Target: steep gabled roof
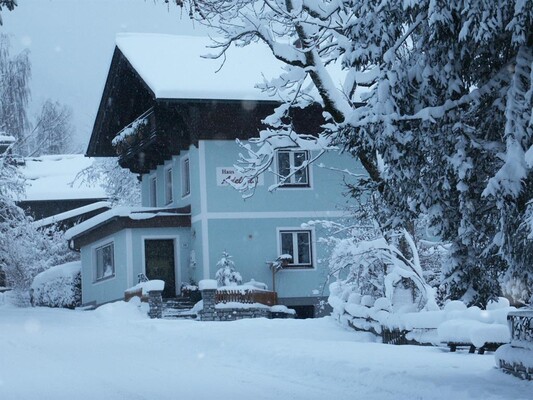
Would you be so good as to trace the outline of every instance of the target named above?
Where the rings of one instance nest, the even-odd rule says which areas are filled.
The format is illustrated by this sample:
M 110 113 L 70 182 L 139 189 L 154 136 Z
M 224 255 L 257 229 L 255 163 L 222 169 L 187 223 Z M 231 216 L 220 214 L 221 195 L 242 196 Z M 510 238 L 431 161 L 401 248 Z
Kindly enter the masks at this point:
M 231 47 L 227 51 L 227 57 L 218 59 L 206 58 L 207 55 L 216 53 L 217 49 L 211 48 L 213 41 L 206 37 L 179 36 L 160 34 L 141 34 L 129 33 L 118 35 L 116 41 L 117 47 L 151 90 L 156 99 L 199 99 L 222 100 L 275 100 L 254 86 L 263 81 L 263 77 L 272 78 L 282 73 L 282 64 L 274 58 L 266 45 L 261 43 L 256 43 L 240 48 Z

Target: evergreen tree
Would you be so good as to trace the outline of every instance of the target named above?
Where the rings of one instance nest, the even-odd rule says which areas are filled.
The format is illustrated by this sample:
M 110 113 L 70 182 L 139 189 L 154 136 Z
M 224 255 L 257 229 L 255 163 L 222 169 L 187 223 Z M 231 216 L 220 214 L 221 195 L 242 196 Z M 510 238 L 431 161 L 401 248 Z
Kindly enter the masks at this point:
M 231 286 L 240 285 L 242 282 L 242 278 L 239 272 L 235 271 L 235 264 L 231 258 L 232 258 L 227 252 L 223 252 L 222 257 L 217 263 L 218 269 L 215 276 L 219 287 L 224 286 Z
M 275 57 L 286 65 L 285 73 L 261 86 L 285 101 L 267 121 L 272 126 L 251 143 L 244 146 L 248 152 L 243 158 L 242 172 L 252 177 L 266 170 L 273 161 L 276 148 L 287 143 L 323 150 L 336 145 L 356 156 L 367 171 L 369 179 L 359 181 L 359 189 L 378 191 L 382 199 L 381 218 L 385 228 L 409 227 L 420 214 L 425 214 L 434 233 L 452 244 L 452 261 L 445 276 L 451 298 L 461 297 L 471 303 L 481 304 L 500 293 L 499 278 L 524 280 L 525 287 L 530 287 L 533 268 L 530 262 L 531 232 L 529 201 L 533 198 L 531 167 L 526 162 L 533 143 L 532 117 L 533 2 L 518 0 L 468 1 L 323 0 L 240 0 L 229 2 L 221 0 L 191 0 L 177 4 L 189 4 L 191 13 L 204 23 L 214 28 L 222 39 L 216 43 L 220 58 L 231 45 L 243 46 L 259 40 L 267 44 Z M 316 90 L 329 119 L 322 136 L 314 141 L 296 134 L 287 120 L 289 105 L 307 105 L 313 98 L 312 90 Z M 328 71 L 329 64 L 337 64 L 346 71 L 345 80 L 339 83 Z M 361 87 L 368 88 L 359 107 L 357 95 Z

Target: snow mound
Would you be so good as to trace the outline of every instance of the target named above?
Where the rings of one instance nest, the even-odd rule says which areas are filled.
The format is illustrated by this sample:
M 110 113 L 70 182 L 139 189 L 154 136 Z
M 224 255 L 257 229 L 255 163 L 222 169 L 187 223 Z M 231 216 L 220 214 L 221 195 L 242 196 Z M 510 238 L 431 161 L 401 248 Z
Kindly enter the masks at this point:
M 140 303 L 137 299 L 129 302 L 121 301 L 110 303 L 105 304 L 99 307 L 94 311 L 95 315 L 102 319 L 114 321 L 124 321 L 146 319 L 148 318 L 147 314 L 143 311 L 139 305 Z

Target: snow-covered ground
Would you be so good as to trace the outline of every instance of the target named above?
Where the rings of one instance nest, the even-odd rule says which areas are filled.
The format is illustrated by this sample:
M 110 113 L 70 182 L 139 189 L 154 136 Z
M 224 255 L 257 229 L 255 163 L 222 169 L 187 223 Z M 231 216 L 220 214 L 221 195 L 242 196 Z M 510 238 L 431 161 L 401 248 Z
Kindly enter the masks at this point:
M 533 384 L 504 374 L 495 368 L 493 354 L 473 355 L 466 352 L 449 353 L 446 349 L 431 347 L 395 346 L 369 342 L 369 336 L 340 328 L 331 318 L 308 320 L 244 320 L 224 323 L 191 321 L 149 320 L 132 304 L 120 302 L 101 307 L 95 311 L 74 311 L 40 308 L 20 309 L 0 304 L 0 400 L 23 399 L 207 399 L 325 399 L 532 399 Z

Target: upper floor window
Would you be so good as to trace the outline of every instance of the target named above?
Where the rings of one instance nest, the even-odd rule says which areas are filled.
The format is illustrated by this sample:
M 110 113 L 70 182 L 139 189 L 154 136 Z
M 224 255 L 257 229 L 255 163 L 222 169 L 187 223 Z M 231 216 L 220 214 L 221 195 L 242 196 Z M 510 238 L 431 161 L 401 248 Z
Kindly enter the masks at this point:
M 191 187 L 190 180 L 190 165 L 189 158 L 184 158 L 182 161 L 182 193 L 182 197 L 184 197 L 190 194 Z
M 95 277 L 95 281 L 101 280 L 115 276 L 114 255 L 114 243 L 109 243 L 105 245 L 100 247 L 95 250 L 96 266 Z
M 280 230 L 279 232 L 280 254 L 286 255 L 290 255 L 292 259 L 286 267 L 301 268 L 312 268 L 312 238 L 310 230 Z
M 173 179 L 172 168 L 169 168 L 165 170 L 165 204 L 169 204 L 172 203 L 173 199 Z
M 154 176 L 150 178 L 150 191 L 149 189 L 150 201 L 149 206 L 154 207 L 158 206 L 157 205 L 157 181 L 156 176 Z
M 294 151 L 288 150 L 281 150 L 277 152 L 277 166 L 278 180 L 283 187 L 310 187 L 309 178 L 309 168 L 307 164 L 309 158 L 308 156 L 308 152 L 303 150 Z

